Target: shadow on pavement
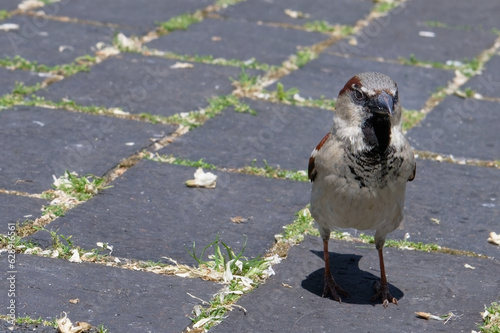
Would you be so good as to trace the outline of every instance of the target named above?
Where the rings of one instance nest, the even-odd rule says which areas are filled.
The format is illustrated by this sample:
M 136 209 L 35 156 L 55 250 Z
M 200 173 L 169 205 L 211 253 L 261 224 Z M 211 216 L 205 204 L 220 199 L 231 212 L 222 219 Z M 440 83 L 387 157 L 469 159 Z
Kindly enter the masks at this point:
M 380 276 L 375 275 L 369 272 L 359 269 L 359 262 L 363 256 L 352 254 L 341 254 L 330 252 L 331 269 L 335 280 L 340 286 L 350 294 L 350 297 L 342 297 L 342 302 L 353 304 L 369 304 L 374 305 L 380 303 L 380 301 L 371 302 L 370 300 L 374 293 L 373 285 L 375 281 L 380 280 Z M 324 267 L 313 272 L 302 281 L 301 286 L 305 289 L 322 298 Z M 399 300 L 405 295 L 401 290 L 389 283 L 389 287 L 390 293 Z M 323 259 L 323 251 L 310 251 L 314 254 Z M 378 261 L 373 263 L 373 269 L 378 270 Z

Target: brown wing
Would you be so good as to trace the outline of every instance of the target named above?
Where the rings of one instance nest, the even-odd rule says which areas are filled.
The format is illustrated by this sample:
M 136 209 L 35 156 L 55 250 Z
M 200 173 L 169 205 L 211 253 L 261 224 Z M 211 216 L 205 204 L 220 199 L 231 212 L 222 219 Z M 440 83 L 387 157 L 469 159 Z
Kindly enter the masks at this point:
M 415 179 L 416 173 L 416 162 L 413 169 L 413 171 L 412 175 L 408 178 L 408 181 L 413 181 Z
M 315 157 L 317 153 L 328 139 L 330 135 L 330 133 L 329 133 L 324 136 L 324 137 L 318 144 L 312 153 L 309 160 L 308 171 L 308 176 L 311 182 L 315 180 L 317 173 L 315 167 Z

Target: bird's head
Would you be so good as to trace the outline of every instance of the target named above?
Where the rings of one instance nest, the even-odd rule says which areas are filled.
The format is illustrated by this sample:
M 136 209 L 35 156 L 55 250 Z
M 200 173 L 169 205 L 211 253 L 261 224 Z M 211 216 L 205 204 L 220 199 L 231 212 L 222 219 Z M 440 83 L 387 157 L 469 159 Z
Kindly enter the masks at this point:
M 397 84 L 389 77 L 383 74 L 374 72 L 367 72 L 358 74 L 351 78 L 342 89 L 339 94 L 336 107 L 336 114 L 353 125 L 360 125 L 367 119 L 373 117 L 378 117 L 387 118 L 393 126 L 399 124 L 401 120 L 401 107 L 399 101 Z
M 335 109 L 336 119 L 335 121 L 337 129 L 345 132 L 340 134 L 352 140 L 359 141 L 357 138 L 366 137 L 365 127 L 380 124 L 384 124 L 388 129 L 390 136 L 390 129 L 394 127 L 400 128 L 401 124 L 401 108 L 398 96 L 398 91 L 397 84 L 389 77 L 383 74 L 374 72 L 364 72 L 356 75 L 349 80 L 342 89 L 339 94 Z

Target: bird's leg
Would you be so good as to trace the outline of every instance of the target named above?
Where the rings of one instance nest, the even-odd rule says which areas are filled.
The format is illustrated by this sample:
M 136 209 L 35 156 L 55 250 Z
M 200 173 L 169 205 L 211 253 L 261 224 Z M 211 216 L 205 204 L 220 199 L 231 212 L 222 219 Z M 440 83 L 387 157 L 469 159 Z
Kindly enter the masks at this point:
M 331 273 L 330 268 L 329 256 L 328 245 L 328 239 L 323 239 L 324 251 L 324 259 L 325 263 L 324 280 L 324 288 L 323 292 L 322 297 L 326 297 L 330 296 L 332 299 L 341 303 L 341 299 L 339 295 L 347 297 L 351 295 L 342 289 L 335 281 Z
M 383 249 L 383 243 L 379 246 L 377 243 L 377 247 L 379 258 L 380 267 L 381 275 L 381 280 L 374 283 L 375 294 L 370 301 L 374 301 L 381 298 L 384 307 L 388 307 L 389 301 L 397 305 L 398 304 L 397 299 L 390 294 L 386 277 L 385 268 L 382 249 Z

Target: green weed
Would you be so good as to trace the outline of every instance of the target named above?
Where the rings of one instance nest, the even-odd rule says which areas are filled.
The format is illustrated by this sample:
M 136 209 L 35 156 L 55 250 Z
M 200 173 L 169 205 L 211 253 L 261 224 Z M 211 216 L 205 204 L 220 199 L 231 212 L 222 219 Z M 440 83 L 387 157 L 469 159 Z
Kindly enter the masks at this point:
M 48 326 L 56 328 L 57 324 L 55 319 L 49 320 L 45 320 L 40 317 L 36 319 L 34 319 L 28 316 L 24 316 L 26 317 L 16 317 L 16 323 L 19 325 L 39 325 Z
M 85 176 L 80 177 L 75 173 L 70 173 L 69 171 L 65 171 L 65 172 L 60 178 L 55 181 L 54 186 L 53 184 L 54 189 L 62 191 L 72 198 L 73 198 L 80 202 L 88 200 L 100 191 L 104 189 L 109 188 L 109 186 L 105 186 L 105 182 L 104 178 L 89 174 Z
M 177 165 L 189 166 L 199 168 L 199 167 L 210 170 L 214 170 L 218 168 L 214 164 L 207 163 L 202 159 L 196 161 L 192 161 L 187 159 L 177 158 L 172 155 L 160 155 L 157 153 L 153 155 L 151 154 L 145 153 L 144 158 L 149 160 Z
M 27 86 L 23 84 L 25 83 L 20 82 L 16 82 L 15 84 L 15 88 L 13 89 L 12 94 L 25 96 L 33 94 L 33 93 L 41 88 L 41 84 L 39 83 L 36 84 L 32 86 Z
M 0 20 L 4 20 L 10 17 L 10 15 L 8 11 L 4 10 L 0 10 Z
M 472 27 L 468 25 L 449 25 L 449 24 L 438 21 L 426 21 L 423 23 L 429 27 L 430 27 L 444 28 L 465 31 L 469 31 L 472 30 Z
M 483 65 L 477 58 L 471 59 L 466 58 L 461 61 L 443 63 L 439 62 L 421 60 L 417 59 L 415 55 L 411 54 L 409 59 L 402 57 L 399 58 L 399 61 L 403 64 L 408 65 L 428 67 L 449 70 L 458 70 L 467 77 L 471 77 L 479 72 Z
M 301 242 L 305 235 L 310 235 L 319 236 L 319 232 L 313 219 L 311 215 L 308 206 L 295 214 L 296 218 L 291 224 L 285 226 L 283 235 L 286 240 L 291 240 L 294 242 Z
M 376 1 L 379 3 L 374 7 L 374 11 L 380 13 L 384 13 L 388 12 L 398 6 L 400 4 L 396 1 Z
M 500 304 L 494 301 L 489 308 L 485 306 L 485 310 L 482 314 L 483 318 L 483 323 L 478 325 L 481 333 L 500 333 Z
M 402 116 L 402 127 L 403 131 L 407 131 L 418 124 L 425 117 L 425 113 L 415 110 L 411 110 L 403 109 Z
M 8 57 L 0 59 L 0 66 L 9 68 L 14 69 L 18 69 L 35 72 L 44 72 L 62 75 L 69 76 L 82 71 L 89 71 L 91 66 L 96 62 L 96 57 L 88 55 L 83 56 L 79 57 L 73 62 L 69 64 L 50 66 L 39 64 L 35 61 L 30 61 L 23 58 L 18 55 L 12 58 Z
M 246 0 L 218 0 L 214 3 L 217 5 L 225 8 L 225 7 L 229 6 L 234 5 L 240 2 L 245 1 Z
M 326 21 L 322 21 L 317 20 L 306 23 L 302 26 L 304 30 L 313 32 L 328 33 L 337 33 L 343 36 L 347 36 L 353 33 L 355 27 L 344 25 L 331 25 Z
M 0 96 L 0 110 L 3 109 L 11 108 L 12 106 L 22 104 L 24 99 L 22 95 L 16 94 L 5 94 L 7 95 Z
M 264 167 L 259 167 L 255 166 L 256 160 L 253 160 L 251 166 L 246 166 L 237 170 L 241 173 L 262 176 L 270 178 L 285 179 L 297 181 L 308 181 L 308 177 L 305 171 L 300 171 L 288 170 L 282 169 L 278 167 L 273 167 L 268 164 L 266 160 L 263 159 Z
M 241 102 L 239 98 L 231 94 L 214 97 L 208 99 L 208 106 L 201 110 L 178 114 L 171 116 L 166 119 L 166 122 L 173 124 L 181 124 L 190 128 L 191 129 L 202 125 L 205 121 L 214 117 L 219 114 L 225 109 L 232 106 L 236 112 L 248 112 L 255 115 L 255 111 L 251 109 L 248 104 Z
M 296 93 L 297 95 L 299 91 L 297 88 L 292 88 L 288 90 L 285 90 L 283 84 L 279 81 L 276 86 L 276 89 L 275 94 L 277 99 L 281 102 L 288 102 L 295 105 L 296 101 L 294 97 Z
M 199 14 L 198 12 L 194 14 L 187 13 L 174 17 L 169 20 L 165 22 L 159 22 L 155 23 L 159 26 L 160 33 L 167 33 L 178 30 L 185 30 L 191 25 L 199 22 L 203 19 L 200 12 Z
M 194 309 L 193 328 L 203 328 L 207 330 L 222 321 L 226 313 L 236 306 L 234 303 L 244 294 L 250 291 L 269 275 L 270 261 L 264 258 L 259 257 L 252 259 L 248 259 L 243 256 L 246 246 L 246 240 L 241 250 L 237 253 L 229 246 L 220 240 L 218 234 L 215 241 L 209 244 L 202 249 L 200 254 L 197 253 L 194 242 L 192 250 L 187 252 L 196 260 L 201 269 L 207 269 L 217 272 L 222 275 L 226 287 L 208 302 L 203 301 L 203 306 L 197 305 Z M 213 250 L 213 254 L 209 256 L 205 260 L 205 253 L 209 248 Z
M 295 56 L 291 58 L 293 63 L 299 68 L 303 67 L 306 64 L 312 60 L 317 58 L 318 54 L 311 49 L 312 48 L 304 47 L 299 50 Z
M 304 24 L 303 27 L 305 30 L 313 32 L 330 33 L 336 31 L 337 27 L 333 25 L 331 25 L 326 21 L 314 20 L 316 21 L 311 21 Z

